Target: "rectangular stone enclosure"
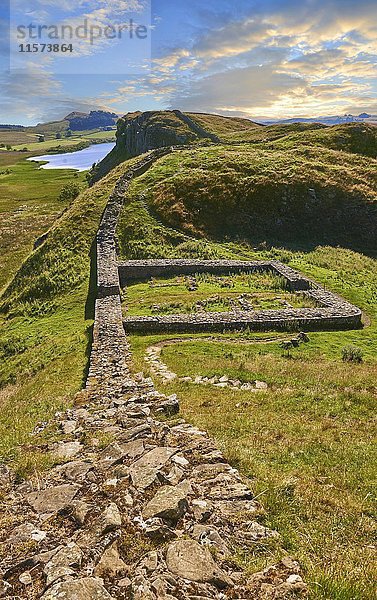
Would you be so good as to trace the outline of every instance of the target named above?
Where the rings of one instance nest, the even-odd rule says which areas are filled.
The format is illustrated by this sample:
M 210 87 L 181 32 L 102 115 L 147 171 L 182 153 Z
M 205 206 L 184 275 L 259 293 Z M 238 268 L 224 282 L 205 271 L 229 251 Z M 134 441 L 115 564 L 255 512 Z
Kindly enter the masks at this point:
M 313 308 L 294 308 L 244 311 L 240 310 L 227 312 L 125 317 L 123 322 L 125 331 L 129 333 L 135 332 L 144 333 L 190 333 L 240 331 L 247 329 L 253 331 L 272 330 L 327 330 L 356 329 L 362 327 L 362 314 L 361 310 L 335 294 L 326 290 L 297 271 L 278 261 L 255 261 L 251 262 L 227 260 L 188 260 L 184 259 L 170 260 L 159 259 L 157 260 L 132 260 L 118 263 L 119 279 L 122 288 L 126 288 L 128 282 L 139 282 L 156 277 L 172 277 L 180 275 L 193 275 L 203 273 L 215 275 L 229 275 L 243 272 L 252 273 L 269 272 L 284 278 L 290 291 L 303 293 L 317 305 Z

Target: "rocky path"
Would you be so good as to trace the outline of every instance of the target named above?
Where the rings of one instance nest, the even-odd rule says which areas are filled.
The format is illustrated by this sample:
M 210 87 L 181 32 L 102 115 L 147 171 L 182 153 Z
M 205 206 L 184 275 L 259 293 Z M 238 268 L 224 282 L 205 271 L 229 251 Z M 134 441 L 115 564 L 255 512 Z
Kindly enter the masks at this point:
M 177 418 L 171 421 L 165 419 L 178 411 L 177 399 L 156 392 L 151 381 L 127 375 L 123 380 L 124 392 L 111 399 L 92 401 L 86 392 L 78 395 L 76 407 L 57 417 L 54 427 L 61 433 L 60 440 L 44 450 L 52 453 L 62 462 L 41 479 L 32 479 L 17 485 L 4 471 L 1 484 L 9 491 L 5 499 L 6 521 L 3 531 L 2 579 L 0 597 L 81 600 L 116 598 L 135 599 L 273 598 L 286 597 L 292 592 L 303 593 L 306 588 L 299 574 L 299 564 L 287 558 L 277 565 L 247 578 L 233 558 L 237 551 L 253 551 L 270 539 L 279 543 L 278 533 L 263 526 L 263 510 L 236 470 L 232 469 L 207 435 Z
M 272 599 L 305 595 L 306 587 L 300 575 L 299 564 L 287 556 L 280 563 L 248 577 L 235 557 L 255 550 L 260 554 L 267 544 L 280 544 L 278 533 L 264 526 L 262 508 L 239 473 L 229 465 L 210 438 L 178 417 L 179 404 L 175 396 L 167 397 L 155 390 L 152 380 L 129 373 L 130 351 L 122 323 L 119 282 L 114 264 L 116 259 L 114 233 L 117 219 L 127 186 L 132 178 L 145 171 L 161 154 L 152 152 L 119 181 L 105 211 L 97 238 L 98 288 L 90 370 L 86 389 L 78 394 L 74 407 L 59 415 L 49 427 L 52 442 L 48 444 L 36 435 L 34 439 L 34 450 L 53 455 L 57 465 L 42 475 L 19 482 L 4 465 L 1 469 L 1 510 L 0 598 L 58 600 L 127 600 Z

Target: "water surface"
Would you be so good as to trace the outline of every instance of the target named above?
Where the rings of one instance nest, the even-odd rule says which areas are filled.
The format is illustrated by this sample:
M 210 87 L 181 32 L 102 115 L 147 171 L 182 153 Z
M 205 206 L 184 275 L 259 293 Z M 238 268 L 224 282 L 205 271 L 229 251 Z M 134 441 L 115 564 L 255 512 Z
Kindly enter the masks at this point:
M 42 162 L 48 162 L 40 167 L 43 169 L 74 169 L 80 171 L 84 171 L 90 169 L 94 163 L 101 161 L 114 147 L 116 143 L 104 143 L 100 144 L 94 144 L 89 147 L 79 151 L 73 152 L 68 152 L 63 154 L 47 155 L 32 157 L 27 160 Z

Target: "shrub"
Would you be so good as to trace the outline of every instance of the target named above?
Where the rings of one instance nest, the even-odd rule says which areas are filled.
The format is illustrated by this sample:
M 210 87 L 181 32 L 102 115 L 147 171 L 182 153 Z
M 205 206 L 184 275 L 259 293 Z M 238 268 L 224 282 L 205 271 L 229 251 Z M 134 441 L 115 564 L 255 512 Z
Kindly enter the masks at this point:
M 348 345 L 342 349 L 342 360 L 345 362 L 361 363 L 363 360 L 363 356 L 362 351 L 360 348 L 353 345 Z
M 64 202 L 71 202 L 77 198 L 81 191 L 79 184 L 72 181 L 67 184 L 62 188 L 58 197 L 58 200 Z

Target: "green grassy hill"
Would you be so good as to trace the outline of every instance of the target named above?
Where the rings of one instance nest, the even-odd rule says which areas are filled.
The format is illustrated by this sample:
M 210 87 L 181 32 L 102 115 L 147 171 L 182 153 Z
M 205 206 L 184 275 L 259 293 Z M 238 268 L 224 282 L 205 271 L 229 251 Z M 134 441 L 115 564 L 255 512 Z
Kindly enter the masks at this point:
M 202 127 L 208 131 L 218 136 L 222 140 L 232 141 L 233 140 L 241 140 L 245 136 L 262 128 L 262 126 L 253 122 L 248 119 L 235 117 L 226 117 L 219 115 L 200 113 L 187 113 L 187 115 Z
M 168 156 L 132 186 L 135 197 L 142 193 L 144 201 L 161 222 L 183 233 L 201 238 L 245 240 L 255 244 L 265 241 L 270 244 L 284 243 L 293 246 L 327 243 L 362 250 L 373 254 L 377 251 L 375 236 L 377 222 L 376 181 L 375 177 L 377 162 L 347 153 L 317 147 L 297 146 L 291 149 L 269 148 L 252 145 L 236 146 L 214 146 L 184 151 L 177 155 Z
M 168 139 L 187 136 L 193 147 L 162 158 L 130 186 L 117 230 L 120 252 L 123 258 L 176 257 L 283 260 L 363 309 L 365 328 L 356 331 L 312 333 L 309 343 L 285 357 L 279 346 L 282 334 L 235 334 L 209 339 L 205 336 L 183 336 L 162 350 L 163 361 L 180 376 L 224 374 L 242 381 L 259 379 L 269 386 L 259 394 L 175 382 L 163 391 L 180 395 L 183 417 L 212 433 L 228 459 L 247 477 L 266 508 L 266 524 L 280 531 L 285 552 L 301 560 L 312 600 L 373 600 L 374 509 L 371 482 L 375 460 L 374 433 L 377 357 L 377 307 L 376 188 L 375 129 L 357 126 L 282 125 L 262 127 L 234 122 L 204 115 L 200 124 L 218 137 L 228 135 L 232 143 L 214 144 L 194 131 L 173 112 L 149 114 L 147 129 L 162 131 Z M 69 205 L 58 206 L 56 199 L 61 187 L 75 176 L 69 172 L 41 172 L 14 153 L 1 153 L 3 195 L 1 233 L 6 288 L 0 297 L 0 461 L 10 462 L 21 477 L 48 466 L 46 456 L 35 452 L 32 432 L 38 423 L 47 421 L 57 410 L 72 405 L 85 380 L 90 350 L 94 299 L 93 244 L 104 207 L 117 180 L 137 158 L 123 161 L 119 146 L 106 165 L 121 163 Z M 149 373 L 144 354 L 149 345 L 166 341 L 166 336 L 132 336 L 133 369 Z M 252 572 L 281 558 L 278 549 L 267 546 L 237 559 Z M 131 310 L 138 305 L 139 291 L 148 312 L 159 291 L 145 284 L 131 300 Z M 359 348 L 364 360 L 361 364 L 342 362 L 342 349 L 350 344 Z M 32 250 L 32 240 L 49 228 L 48 239 L 36 250 Z M 189 310 L 195 299 L 185 287 L 181 291 Z M 124 121 L 119 125 L 118 140 L 125 131 Z M 166 303 L 176 302 L 165 289 Z M 243 139 L 233 144 L 237 130 Z

